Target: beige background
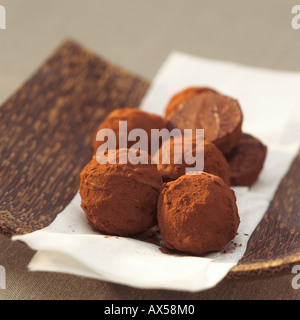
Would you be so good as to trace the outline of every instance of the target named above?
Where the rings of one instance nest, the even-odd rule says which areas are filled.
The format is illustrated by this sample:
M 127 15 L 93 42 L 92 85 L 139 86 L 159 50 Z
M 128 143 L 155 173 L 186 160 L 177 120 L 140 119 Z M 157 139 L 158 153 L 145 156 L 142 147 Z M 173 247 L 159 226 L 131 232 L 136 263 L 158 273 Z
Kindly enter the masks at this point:
M 114 0 L 1 0 L 0 4 L 6 6 L 7 16 L 7 30 L 0 30 L 0 103 L 4 102 L 31 74 L 65 38 L 73 38 L 103 57 L 133 72 L 151 80 L 171 50 L 178 50 L 204 57 L 232 61 L 254 66 L 276 69 L 300 71 L 300 30 L 293 30 L 291 26 L 291 7 L 300 2 L 283 0 Z M 68 275 L 27 271 L 27 265 L 34 252 L 21 243 L 14 243 L 8 238 L 0 235 L 0 264 L 6 268 L 6 290 L 0 290 L 0 299 L 300 299 L 300 290 L 293 289 L 291 285 L 293 274 L 267 279 L 250 279 L 239 281 L 223 281 L 216 287 L 205 292 L 195 293 L 178 292 L 163 290 L 144 290 Z

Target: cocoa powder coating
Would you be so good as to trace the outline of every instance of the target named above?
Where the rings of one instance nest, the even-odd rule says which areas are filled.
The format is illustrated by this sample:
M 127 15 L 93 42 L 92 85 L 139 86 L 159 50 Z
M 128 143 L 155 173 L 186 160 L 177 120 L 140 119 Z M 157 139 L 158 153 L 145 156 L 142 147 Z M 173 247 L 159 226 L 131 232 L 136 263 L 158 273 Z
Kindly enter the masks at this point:
M 237 100 L 219 93 L 211 88 L 203 87 L 192 87 L 183 90 L 173 96 L 170 101 L 165 110 L 165 117 L 168 121 L 170 127 L 175 127 L 182 130 L 187 129 L 205 129 L 205 138 L 215 144 L 222 153 L 227 154 L 232 150 L 237 143 L 241 135 L 241 131 L 243 116 L 240 106 Z
M 226 183 L 220 178 L 211 174 L 205 173 L 198 175 L 186 175 L 182 176 L 176 180 L 165 184 L 159 197 L 158 204 L 158 222 L 163 241 L 167 248 L 194 255 L 203 255 L 210 252 L 219 251 L 223 249 L 229 241 L 235 237 L 240 221 L 236 204 L 236 198 L 234 193 Z
M 126 236 L 145 231 L 157 224 L 157 204 L 158 198 L 162 185 L 162 178 L 154 165 L 150 164 L 112 164 L 108 163 L 99 165 L 95 155 L 92 159 L 81 172 L 80 179 L 80 184 L 81 206 L 90 224 L 96 229 L 104 233 L 122 236 Z M 121 149 L 116 151 L 118 160 L 119 152 L 124 151 Z
M 230 182 L 232 186 L 251 186 L 258 178 L 261 171 L 263 167 L 267 151 L 267 148 L 260 140 L 249 134 L 243 133 L 237 145 L 226 157 L 228 161 L 230 169 Z
M 92 145 L 94 156 L 82 171 L 80 177 L 81 206 L 89 222 L 96 230 L 110 235 L 139 237 L 143 233 L 158 224 L 159 232 L 166 249 L 199 256 L 212 252 L 221 251 L 236 236 L 240 221 L 234 192 L 229 186 L 250 186 L 256 181 L 265 161 L 267 147 L 255 137 L 242 132 L 243 115 L 238 101 L 207 87 L 190 87 L 179 92 L 171 98 L 165 110 L 165 118 L 133 108 L 125 108 L 117 109 L 109 114 L 99 127 L 94 137 Z M 189 129 L 204 129 L 204 165 L 202 173 L 187 174 L 186 169 L 195 167 L 197 160 L 192 164 L 185 163 L 185 138 L 179 135 L 164 142 L 154 156 L 157 165 L 151 163 L 151 129 L 168 129 L 179 128 L 179 133 Z M 147 164 L 131 164 L 127 156 L 127 164 L 120 164 L 119 160 L 124 153 L 128 154 L 137 141 L 128 141 L 128 133 L 134 129 L 143 129 L 148 137 L 148 146 L 136 152 L 148 159 Z M 100 152 L 95 152 L 105 141 L 96 141 L 96 134 L 100 129 L 112 129 L 116 135 L 116 150 L 107 150 L 103 157 L 107 157 L 107 162 L 99 164 Z M 126 137 L 122 137 L 119 129 L 120 121 L 127 121 Z M 170 163 L 165 162 L 163 156 L 166 143 L 170 146 Z M 119 137 L 127 141 L 127 149 L 119 149 Z M 192 153 L 194 157 L 197 153 L 195 135 L 192 139 Z M 174 146 L 180 141 L 183 148 L 175 149 Z M 112 164 L 111 157 L 116 156 L 116 164 Z M 175 162 L 179 158 L 183 159 L 181 163 Z
M 163 117 L 153 114 L 134 108 L 121 108 L 115 110 L 108 115 L 105 119 L 99 126 L 94 136 L 92 145 L 93 153 L 95 154 L 99 146 L 103 145 L 103 141 L 96 141 L 96 135 L 99 130 L 104 129 L 110 129 L 114 131 L 116 135 L 116 148 L 119 148 L 119 121 L 127 121 L 127 133 L 134 129 L 141 129 L 145 130 L 149 138 L 147 151 L 150 155 L 151 151 L 151 129 L 158 129 L 160 130 L 167 127 L 167 121 Z M 127 147 L 129 148 L 134 145 L 137 141 L 127 141 Z M 127 137 L 124 138 L 127 139 Z
M 168 140 L 164 142 L 159 150 L 154 157 L 154 158 L 158 160 L 157 167 L 158 171 L 161 173 L 164 182 L 168 182 L 176 179 L 181 176 L 186 174 L 186 167 L 195 167 L 195 164 L 187 164 L 184 160 L 184 139 L 181 137 L 173 137 Z M 225 157 L 219 149 L 212 143 L 204 139 L 204 167 L 203 171 L 218 176 L 224 180 L 226 184 L 230 185 L 230 177 L 229 166 Z M 170 145 L 170 163 L 168 164 L 163 161 L 163 148 L 167 148 L 168 145 Z M 192 152 L 195 156 L 196 152 L 196 139 L 194 136 L 191 143 L 192 147 Z M 182 139 L 182 146 L 181 150 L 177 150 L 174 145 L 178 139 Z M 183 160 L 181 164 L 177 164 L 175 160 L 179 158 Z M 178 151 L 181 155 L 177 155 Z

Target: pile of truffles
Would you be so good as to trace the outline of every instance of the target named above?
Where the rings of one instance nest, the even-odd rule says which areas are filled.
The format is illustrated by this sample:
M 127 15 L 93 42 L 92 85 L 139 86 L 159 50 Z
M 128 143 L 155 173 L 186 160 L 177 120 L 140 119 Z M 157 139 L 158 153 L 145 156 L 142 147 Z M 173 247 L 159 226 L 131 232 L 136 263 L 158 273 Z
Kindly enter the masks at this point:
M 100 164 L 97 160 L 97 149 L 105 142 L 93 140 L 93 157 L 82 171 L 80 177 L 80 185 L 81 205 L 90 224 L 98 231 L 109 235 L 130 236 L 144 232 L 157 225 L 164 243 L 168 249 L 194 255 L 202 255 L 223 249 L 236 235 L 240 220 L 236 203 L 236 198 L 231 186 L 250 186 L 257 180 L 264 163 L 267 149 L 263 143 L 253 136 L 242 132 L 243 113 L 237 100 L 206 87 L 190 87 L 176 94 L 172 97 L 165 109 L 165 116 L 163 117 L 132 108 L 124 108 L 113 111 L 100 125 L 97 131 L 104 128 L 113 130 L 119 140 L 119 121 L 127 121 L 128 132 L 136 128 L 144 129 L 150 138 L 151 129 L 168 129 L 177 128 L 181 130 L 188 129 L 204 129 L 204 170 L 198 174 L 186 175 L 186 168 L 191 166 L 184 162 L 180 164 L 174 162 L 177 150 L 173 147 L 177 139 L 170 136 L 170 164 L 159 163 L 151 164 L 150 148 L 138 151 L 141 157 L 148 159 L 147 163 L 131 164 L 129 160 L 126 165 L 118 162 L 121 155 L 128 155 L 129 149 L 135 142 L 128 144 L 127 149 L 117 147 L 114 154 L 117 161 Z M 165 140 L 156 151 L 156 156 L 160 159 Z

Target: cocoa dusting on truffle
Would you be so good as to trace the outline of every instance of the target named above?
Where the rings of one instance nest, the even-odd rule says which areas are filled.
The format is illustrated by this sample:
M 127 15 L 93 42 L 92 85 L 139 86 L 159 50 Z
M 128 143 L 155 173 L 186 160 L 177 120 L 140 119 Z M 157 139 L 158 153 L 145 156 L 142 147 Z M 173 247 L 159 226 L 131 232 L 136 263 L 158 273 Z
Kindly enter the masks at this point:
M 174 180 L 175 180 L 186 173 L 185 170 L 188 167 L 194 167 L 195 165 L 191 165 L 187 164 L 184 160 L 184 148 L 183 137 L 171 137 L 170 139 L 164 142 L 159 150 L 153 158 L 158 160 L 157 169 L 161 174 L 165 183 Z M 221 177 L 229 186 L 230 182 L 229 177 L 230 177 L 229 166 L 225 157 L 214 144 L 206 140 L 204 142 L 204 172 L 210 173 Z M 163 158 L 163 151 L 166 147 L 170 146 L 170 164 L 165 164 L 166 162 Z M 182 148 L 178 151 L 174 146 L 177 142 L 178 139 L 182 141 Z M 195 136 L 192 139 L 192 153 L 195 154 L 196 139 Z M 176 164 L 176 159 L 182 159 L 182 164 Z M 179 151 L 180 155 L 177 154 Z
M 109 129 L 113 130 L 116 135 L 116 148 L 119 149 L 119 121 L 127 121 L 127 133 L 134 129 L 141 129 L 145 130 L 148 136 L 149 141 L 147 150 L 150 155 L 151 153 L 151 129 L 158 129 L 160 130 L 167 127 L 167 121 L 163 118 L 155 114 L 148 113 L 144 111 L 138 109 L 132 108 L 120 108 L 122 109 L 117 109 L 110 113 L 106 118 L 100 125 L 97 130 L 93 139 L 92 149 L 94 154 L 95 154 L 99 146 L 103 145 L 103 141 L 96 141 L 96 136 L 98 131 L 102 129 Z M 137 141 L 127 141 L 127 149 L 134 145 Z
M 162 186 L 162 178 L 154 165 L 150 164 L 110 164 L 108 158 L 108 163 L 99 165 L 95 155 L 92 159 L 81 172 L 80 179 L 80 185 L 81 205 L 88 220 L 94 228 L 105 233 L 122 236 L 126 236 L 145 231 L 154 226 L 157 222 L 156 214 L 158 197 Z M 117 161 L 118 163 L 119 153 L 129 150 L 116 150 Z
M 260 140 L 249 134 L 243 133 L 238 143 L 234 149 L 226 157 L 228 161 L 230 170 L 230 182 L 232 186 L 250 186 L 257 180 L 260 173 L 263 167 L 267 151 L 267 148 Z
M 238 101 L 207 87 L 190 87 L 179 92 L 172 97 L 166 107 L 164 118 L 138 109 L 130 108 L 118 109 L 109 114 L 100 125 L 94 137 L 92 145 L 94 156 L 82 171 L 80 177 L 80 185 L 81 205 L 89 222 L 93 228 L 107 237 L 114 236 L 129 236 L 133 239 L 149 242 L 157 245 L 162 253 L 178 256 L 192 255 L 201 256 L 217 251 L 224 253 L 232 252 L 242 245 L 234 241 L 240 221 L 234 192 L 229 186 L 250 186 L 256 181 L 265 161 L 267 147 L 255 137 L 242 132 L 243 115 Z M 187 169 L 198 167 L 185 161 L 184 138 L 184 129 L 204 129 L 204 172 L 187 175 Z M 129 149 L 138 141 L 128 141 L 128 134 L 134 129 L 143 129 L 148 136 L 148 145 L 141 148 L 137 153 L 147 158 L 146 162 L 132 165 L 127 157 L 127 164 L 118 163 L 119 158 L 124 160 L 124 152 L 128 155 Z M 96 134 L 100 129 L 111 129 L 116 135 L 116 150 L 107 150 L 104 156 L 105 163 L 99 164 L 100 151 L 96 154 L 97 149 L 106 141 L 96 141 Z M 163 142 L 154 156 L 151 146 L 152 129 L 172 129 L 177 128 L 179 135 Z M 194 135 L 192 139 L 192 154 L 194 159 L 198 151 L 196 145 L 198 141 Z M 166 145 L 170 146 L 169 163 L 163 157 Z M 126 121 L 127 132 L 120 132 L 120 121 Z M 127 142 L 127 149 L 119 149 L 119 139 Z M 150 153 L 158 164 L 151 164 Z M 116 164 L 112 164 L 111 157 L 116 155 Z M 175 148 L 180 139 L 181 150 Z
M 211 174 L 206 173 L 202 173 L 198 175 L 188 175 L 182 176 L 176 180 L 165 184 L 159 197 L 158 204 L 158 222 L 163 241 L 167 248 L 195 255 L 202 255 L 210 252 L 222 250 L 230 240 L 235 237 L 240 221 L 236 204 L 236 198 L 234 193 L 224 181 L 220 178 Z
M 165 118 L 169 121 L 170 126 L 178 128 L 182 130 L 187 129 L 205 129 L 205 139 L 215 144 L 222 153 L 227 154 L 232 150 L 237 143 L 241 135 L 241 131 L 243 115 L 238 101 L 230 97 L 223 95 L 212 89 L 204 87 L 192 87 L 184 90 L 173 96 L 166 108 L 165 113 Z

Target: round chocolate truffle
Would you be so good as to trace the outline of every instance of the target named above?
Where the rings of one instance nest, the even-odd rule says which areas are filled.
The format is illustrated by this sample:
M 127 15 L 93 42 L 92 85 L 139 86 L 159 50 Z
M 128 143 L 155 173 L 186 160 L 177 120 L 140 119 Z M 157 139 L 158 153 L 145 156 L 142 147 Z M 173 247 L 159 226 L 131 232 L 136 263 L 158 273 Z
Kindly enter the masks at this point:
M 234 193 L 226 183 L 220 178 L 211 174 L 206 173 L 202 173 L 198 175 L 186 175 L 182 176 L 176 180 L 165 184 L 161 192 L 158 203 L 158 224 L 165 246 L 169 249 L 178 251 L 194 255 L 202 255 L 210 252 L 219 251 L 223 249 L 229 241 L 235 237 L 240 221 L 236 204 L 236 198 Z
M 149 164 L 119 164 L 120 153 L 129 151 L 125 149 L 120 149 L 113 152 L 108 155 L 107 163 L 99 164 L 95 155 L 82 171 L 80 175 L 80 186 L 81 206 L 90 224 L 96 229 L 104 233 L 122 236 L 128 236 L 145 231 L 157 224 L 157 217 L 156 217 L 158 197 L 162 186 L 162 179 L 154 164 L 152 165 L 149 158 Z M 112 164 L 114 155 L 116 159 L 116 164 Z M 144 151 L 148 158 L 148 153 Z
M 219 93 L 211 88 L 203 87 L 192 87 L 184 90 L 173 96 L 166 108 L 165 113 L 165 117 L 169 122 L 169 126 L 178 128 L 182 130 L 187 129 L 205 129 L 205 138 L 215 144 L 222 153 L 227 154 L 232 150 L 237 143 L 241 135 L 241 131 L 243 116 L 240 106 L 237 100 Z
M 232 186 L 250 186 L 257 180 L 260 173 L 263 167 L 267 151 L 267 148 L 260 140 L 249 134 L 243 133 L 237 145 L 226 157 L 228 161 L 230 169 L 230 182 Z
M 105 141 L 97 141 L 96 138 L 97 132 L 102 129 L 109 129 L 113 130 L 116 135 L 116 148 L 119 148 L 119 140 L 120 136 L 119 125 L 119 121 L 127 121 L 127 131 L 125 137 L 120 137 L 127 140 L 127 135 L 131 130 L 136 129 L 142 129 L 146 131 L 148 138 L 148 145 L 141 149 L 147 150 L 150 155 L 151 151 L 151 129 L 158 129 L 160 130 L 167 127 L 167 121 L 163 117 L 153 114 L 134 108 L 120 108 L 122 109 L 117 109 L 111 112 L 100 125 L 97 130 L 93 139 L 92 147 L 94 155 L 100 145 L 101 146 Z M 134 145 L 138 141 L 127 141 L 127 149 Z
M 170 139 L 163 142 L 161 148 L 157 152 L 154 157 L 157 162 L 157 170 L 161 173 L 164 182 L 168 182 L 176 179 L 181 176 L 186 174 L 186 168 L 195 166 L 195 164 L 188 164 L 183 160 L 185 160 L 184 151 L 184 139 L 181 137 L 171 137 Z M 225 157 L 219 149 L 212 143 L 204 139 L 204 167 L 203 171 L 209 173 L 213 174 L 220 177 L 224 180 L 226 184 L 230 185 L 230 177 L 229 166 Z M 195 136 L 193 136 L 191 144 L 190 144 L 193 155 L 196 155 L 197 142 Z M 170 163 L 164 160 L 164 154 L 163 152 L 164 148 L 170 151 Z M 174 145 L 176 146 L 178 139 L 181 144 L 182 148 L 177 149 Z M 179 164 L 177 159 L 182 160 Z

